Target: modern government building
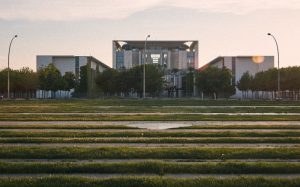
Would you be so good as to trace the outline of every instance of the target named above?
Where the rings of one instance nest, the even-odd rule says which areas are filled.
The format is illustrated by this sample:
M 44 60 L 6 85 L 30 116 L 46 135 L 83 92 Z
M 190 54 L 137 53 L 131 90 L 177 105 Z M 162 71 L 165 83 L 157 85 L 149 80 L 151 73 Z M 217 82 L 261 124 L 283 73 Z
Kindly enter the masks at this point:
M 149 64 L 157 64 L 164 68 L 165 74 L 164 78 L 166 82 L 166 89 L 163 95 L 179 97 L 184 95 L 184 83 L 183 78 L 186 74 L 189 69 L 198 69 L 198 41 L 194 40 L 163 41 L 148 41 L 146 42 L 142 40 L 115 40 L 112 42 L 113 68 L 118 70 L 129 69 L 133 67 L 138 65 Z
M 113 68 L 118 69 L 128 69 L 138 65 L 147 64 L 158 64 L 165 68 L 170 70 L 172 69 L 185 70 L 191 67 L 197 69 L 198 67 L 198 41 L 182 40 L 184 41 L 147 41 L 145 44 L 145 41 L 121 40 L 114 40 L 113 43 Z M 146 49 L 144 48 L 146 43 Z
M 190 96 L 197 96 L 197 91 L 193 83 L 188 83 L 187 74 L 195 71 L 202 71 L 208 67 L 213 66 L 221 68 L 225 67 L 232 71 L 234 79 L 232 84 L 237 84 L 243 74 L 248 71 L 252 76 L 259 72 L 274 68 L 274 56 L 221 56 L 216 58 L 199 68 L 198 55 L 198 40 L 188 40 L 166 41 L 164 40 L 154 41 L 136 40 L 114 40 L 112 43 L 112 68 L 121 71 L 132 68 L 132 67 L 145 64 L 157 64 L 163 67 L 165 73 L 164 77 L 165 81 L 164 91 L 161 96 L 175 97 Z M 36 60 L 37 70 L 46 66 L 52 62 L 59 70 L 63 74 L 66 72 L 72 72 L 79 78 L 81 67 L 86 66 L 88 71 L 87 74 L 88 96 L 92 95 L 95 84 L 96 73 L 101 72 L 106 69 L 111 68 L 95 58 L 91 56 L 79 56 L 67 55 L 63 56 L 51 55 L 38 55 Z M 237 98 L 241 97 L 241 93 L 237 88 L 236 93 L 233 97 Z

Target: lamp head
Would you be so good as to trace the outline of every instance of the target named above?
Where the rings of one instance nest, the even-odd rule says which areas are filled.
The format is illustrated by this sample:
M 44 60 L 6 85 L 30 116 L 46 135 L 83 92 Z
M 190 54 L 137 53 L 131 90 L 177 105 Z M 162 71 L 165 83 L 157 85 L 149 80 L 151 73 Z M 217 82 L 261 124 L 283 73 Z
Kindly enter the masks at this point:
M 13 36 L 16 38 L 19 36 L 17 35 Z
M 146 36 L 149 38 L 150 38 L 150 35 Z
M 271 34 L 272 33 L 268 33 L 269 37 Z

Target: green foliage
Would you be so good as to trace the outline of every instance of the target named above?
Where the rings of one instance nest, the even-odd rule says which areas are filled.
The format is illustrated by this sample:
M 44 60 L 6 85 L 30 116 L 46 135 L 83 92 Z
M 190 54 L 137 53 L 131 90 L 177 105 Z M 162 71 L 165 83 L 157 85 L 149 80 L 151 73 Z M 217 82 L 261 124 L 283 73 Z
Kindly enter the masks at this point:
M 86 64 L 85 66 L 81 66 L 80 69 L 80 73 L 79 82 L 80 83 L 76 84 L 75 91 L 75 96 L 78 97 L 85 97 L 87 96 L 88 84 L 88 67 Z
M 63 89 L 61 90 L 69 91 L 74 88 L 77 87 L 78 82 L 74 73 L 70 72 L 66 72 L 64 76 L 63 74 L 62 80 L 63 84 Z
M 119 95 L 122 93 L 126 95 L 130 93 L 138 93 L 141 97 L 143 90 L 143 66 L 136 66 L 128 70 L 118 71 L 112 69 L 108 69 L 99 74 L 96 79 L 97 84 L 106 95 Z M 162 90 L 163 82 L 162 78 L 164 74 L 162 70 L 159 66 L 155 65 L 148 64 L 146 67 L 146 92 L 153 96 L 158 96 L 161 90 Z
M 205 94 L 216 94 L 216 98 L 218 95 L 222 94 L 226 97 L 233 95 L 235 91 L 234 85 L 232 85 L 232 80 L 233 78 L 231 73 L 229 69 L 225 68 L 220 69 L 220 68 L 211 66 L 206 69 L 205 70 L 198 73 L 196 81 L 196 87 L 197 85 L 199 91 L 204 93 Z
M 119 87 L 118 86 L 118 79 L 119 73 L 117 70 L 111 69 L 106 69 L 96 77 L 96 83 L 106 95 L 112 95 L 117 92 L 118 92 Z
M 251 82 L 253 78 L 249 73 L 248 71 L 244 73 L 239 81 L 237 85 L 237 88 L 242 91 L 249 91 L 251 87 Z
M 10 70 L 10 90 L 13 95 L 13 97 L 19 97 L 30 98 L 35 96 L 35 91 L 38 86 L 39 83 L 38 78 L 35 72 L 28 68 L 24 67 L 19 70 Z M 7 91 L 7 79 L 8 71 L 9 70 L 5 69 L 1 71 L 0 72 L 0 94 L 2 93 L 6 93 Z
M 243 91 L 249 91 L 247 90 L 256 91 L 277 91 L 278 72 L 279 71 L 275 68 L 266 71 L 260 72 L 258 72 L 253 78 L 247 71 L 241 78 L 241 79 L 238 84 L 238 88 Z M 281 80 L 280 79 L 281 90 L 298 91 L 300 90 L 300 67 L 298 66 L 292 66 L 294 67 L 281 68 L 280 70 L 280 74 Z

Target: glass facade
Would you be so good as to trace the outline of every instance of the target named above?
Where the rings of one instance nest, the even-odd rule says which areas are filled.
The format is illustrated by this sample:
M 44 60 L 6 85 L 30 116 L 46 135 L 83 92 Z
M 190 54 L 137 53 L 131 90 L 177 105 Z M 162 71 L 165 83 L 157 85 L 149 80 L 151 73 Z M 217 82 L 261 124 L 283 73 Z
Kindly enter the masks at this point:
M 116 54 L 116 68 L 119 69 L 123 69 L 124 65 L 124 52 L 121 51 L 117 51 Z

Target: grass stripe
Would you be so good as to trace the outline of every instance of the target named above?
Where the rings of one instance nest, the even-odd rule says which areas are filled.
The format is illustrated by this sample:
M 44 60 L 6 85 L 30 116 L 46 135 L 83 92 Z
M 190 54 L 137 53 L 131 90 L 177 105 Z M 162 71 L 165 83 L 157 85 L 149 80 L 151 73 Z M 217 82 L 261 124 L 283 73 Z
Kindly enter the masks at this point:
M 151 148 L 129 147 L 62 147 L 58 148 L 50 147 L 33 147 L 11 146 L 3 146 L 0 150 L 0 158 L 7 159 L 7 158 L 14 159 L 86 159 L 133 159 L 137 158 L 154 159 L 300 159 L 300 148 Z
M 53 138 L 27 137 L 16 138 L 0 138 L 0 143 L 158 143 L 162 144 L 167 143 L 183 143 L 181 144 L 188 143 L 234 143 L 238 144 L 245 143 L 288 143 L 300 143 L 300 137 L 290 137 L 284 138 L 286 137 L 264 138 L 235 138 L 231 137 L 227 138 L 93 138 L 89 137 L 79 138 L 63 138 L 51 137 Z
M 104 179 L 100 179 L 81 177 L 75 177 L 57 176 L 55 177 L 40 177 L 32 178 L 34 177 L 4 178 L 0 178 L 0 187 L 20 187 L 20 183 L 24 187 L 34 187 L 38 186 L 49 187 L 112 187 L 136 187 L 140 186 L 147 187 L 199 187 L 203 186 L 208 187 L 239 187 L 243 186 L 248 187 L 252 186 L 259 187 L 300 187 L 300 178 L 287 179 L 275 178 L 251 177 L 231 177 L 222 179 L 216 178 L 205 178 L 185 179 L 165 177 L 127 177 Z
M 51 174 L 84 173 L 107 174 L 119 173 L 134 174 L 139 174 L 143 173 L 164 175 L 165 174 L 178 174 L 182 173 L 187 174 L 295 174 L 300 173 L 300 163 L 279 163 L 257 162 L 259 163 L 251 162 L 252 163 L 242 162 L 236 163 L 232 162 L 210 163 L 212 162 L 200 163 L 184 163 L 168 162 L 149 161 L 145 162 L 136 162 L 108 163 L 85 163 L 63 162 L 42 163 L 30 162 L 20 162 L 14 163 L 8 162 L 0 162 L 0 174 L 44 174 L 48 173 Z
M 195 132 L 191 131 L 181 132 L 159 131 L 114 131 L 116 132 L 110 131 L 104 131 L 92 132 L 94 131 L 89 132 L 85 131 L 86 132 L 75 131 L 77 130 L 71 131 L 48 131 L 50 132 L 44 131 L 14 131 L 4 130 L 0 132 L 0 137 L 300 137 L 300 131 L 288 131 L 260 132 L 234 132 L 229 130 L 220 132 Z

